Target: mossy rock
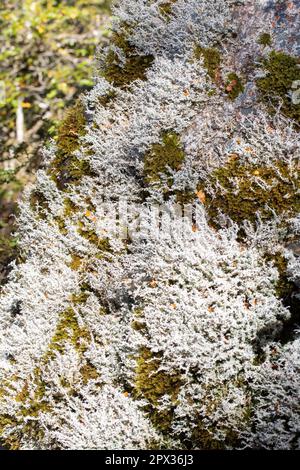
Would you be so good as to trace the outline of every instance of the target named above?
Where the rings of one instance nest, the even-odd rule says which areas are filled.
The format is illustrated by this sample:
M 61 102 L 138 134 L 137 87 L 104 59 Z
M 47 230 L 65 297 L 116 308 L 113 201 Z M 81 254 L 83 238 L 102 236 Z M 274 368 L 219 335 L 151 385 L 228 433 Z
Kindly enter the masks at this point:
M 293 83 L 300 80 L 300 59 L 281 52 L 272 51 L 266 59 L 262 62 L 261 66 L 267 76 L 257 79 L 256 84 L 262 99 L 266 104 L 271 113 L 275 113 L 279 106 L 282 113 L 287 117 L 294 120 L 299 129 L 300 123 L 300 104 L 293 104 L 291 96 L 293 89 Z

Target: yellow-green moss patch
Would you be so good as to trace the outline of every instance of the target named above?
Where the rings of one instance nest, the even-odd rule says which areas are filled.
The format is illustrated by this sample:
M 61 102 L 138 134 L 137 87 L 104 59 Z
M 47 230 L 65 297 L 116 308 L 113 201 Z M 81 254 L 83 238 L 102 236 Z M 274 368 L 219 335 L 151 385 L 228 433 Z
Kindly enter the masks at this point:
M 281 52 L 272 51 L 266 59 L 262 62 L 261 66 L 265 73 L 265 77 L 257 79 L 256 83 L 262 99 L 266 104 L 270 112 L 273 113 L 280 107 L 281 112 L 286 116 L 294 120 L 300 127 L 300 104 L 294 104 L 291 97 L 293 83 L 300 79 L 300 59 Z
M 209 76 L 212 80 L 216 80 L 216 76 L 221 64 L 221 55 L 217 48 L 205 48 L 200 46 L 196 46 L 194 52 L 196 58 L 198 59 L 203 58 L 203 64 Z
M 145 155 L 144 160 L 144 179 L 148 184 L 161 182 L 161 174 L 168 176 L 169 172 L 168 168 L 175 171 L 180 169 L 185 157 L 185 154 L 178 133 L 167 131 L 161 135 L 161 143 L 155 143 Z M 171 174 L 167 179 L 168 186 L 171 187 L 173 180 Z
M 272 44 L 272 38 L 270 34 L 271 33 L 261 33 L 258 39 L 258 43 L 261 45 L 266 46 L 271 46 Z
M 179 391 L 182 384 L 181 376 L 179 372 L 174 370 L 172 374 L 159 369 L 163 356 L 159 353 L 153 353 L 149 348 L 143 347 L 140 351 L 137 361 L 134 395 L 138 398 L 144 398 L 149 402 L 149 406 L 144 410 L 149 413 L 149 417 L 155 426 L 162 431 L 166 431 L 170 427 L 173 417 L 173 407 L 166 410 L 158 410 L 160 399 L 165 395 L 169 395 L 175 407 Z
M 278 214 L 284 213 L 291 215 L 298 213 L 300 209 L 300 198 L 299 194 L 300 182 L 300 175 L 296 168 L 291 168 L 281 162 L 277 162 L 272 166 L 262 166 L 243 163 L 238 158 L 229 161 L 225 166 L 218 169 L 213 172 L 210 179 L 214 191 L 214 195 L 206 194 L 205 203 L 210 220 L 218 226 L 218 212 L 219 210 L 230 217 L 234 221 L 240 224 L 245 220 L 256 222 L 256 212 L 259 211 L 261 218 L 265 220 L 274 216 L 274 211 Z M 220 186 L 225 189 L 221 190 Z
M 125 87 L 137 79 L 144 80 L 146 79 L 146 72 L 153 62 L 154 58 L 152 55 L 140 55 L 134 46 L 130 44 L 125 35 L 125 33 L 115 33 L 112 38 L 113 44 L 122 50 L 125 58 L 125 62 L 121 61 L 116 52 L 111 48 L 107 54 L 103 74 L 104 78 L 109 82 L 118 87 Z

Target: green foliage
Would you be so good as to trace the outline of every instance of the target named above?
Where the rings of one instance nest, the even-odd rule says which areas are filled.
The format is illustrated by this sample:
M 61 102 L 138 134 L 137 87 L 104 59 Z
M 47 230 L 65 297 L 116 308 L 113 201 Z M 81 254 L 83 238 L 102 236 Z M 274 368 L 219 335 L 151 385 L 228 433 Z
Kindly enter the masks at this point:
M 112 39 L 112 43 L 116 46 L 121 49 L 125 57 L 125 63 L 122 63 L 116 52 L 112 49 L 110 49 L 106 57 L 106 61 L 104 66 L 103 75 L 108 81 L 118 87 L 124 88 L 137 79 L 144 80 L 146 79 L 146 71 L 151 65 L 154 59 L 152 55 L 144 56 L 140 55 L 132 45 L 128 42 L 124 33 L 121 34 L 115 33 Z
M 153 144 L 150 150 L 145 154 L 144 161 L 144 176 L 145 182 L 149 184 L 156 183 L 160 183 L 162 174 L 168 175 L 168 167 L 174 170 L 179 170 L 184 160 L 185 156 L 183 148 L 180 140 L 180 136 L 176 133 L 171 131 L 166 131 L 162 133 L 161 139 L 161 143 L 157 143 Z M 168 185 L 171 186 L 174 179 L 170 176 L 168 179 Z
M 291 94 L 293 82 L 300 80 L 300 62 L 298 58 L 289 55 L 281 52 L 272 51 L 266 59 L 262 62 L 261 66 L 264 70 L 267 76 L 257 79 L 256 83 L 262 99 L 267 105 L 271 113 L 274 113 L 279 106 L 284 115 L 294 120 L 299 127 L 300 123 L 300 104 L 293 104 L 290 94 Z

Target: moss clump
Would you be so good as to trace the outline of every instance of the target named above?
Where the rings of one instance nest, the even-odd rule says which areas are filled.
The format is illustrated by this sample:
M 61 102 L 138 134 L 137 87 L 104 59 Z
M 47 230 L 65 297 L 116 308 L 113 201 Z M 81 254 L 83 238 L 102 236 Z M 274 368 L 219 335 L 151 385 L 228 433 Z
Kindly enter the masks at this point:
M 241 78 L 235 73 L 228 73 L 227 78 L 225 86 L 225 91 L 228 96 L 231 100 L 235 100 L 240 94 L 244 92 L 244 87 Z
M 153 62 L 154 58 L 152 55 L 140 55 L 134 46 L 130 44 L 126 38 L 125 34 L 115 33 L 112 38 L 113 44 L 122 50 L 125 57 L 125 62 L 121 61 L 116 52 L 112 49 L 108 52 L 103 72 L 104 78 L 109 82 L 118 87 L 124 88 L 137 79 L 144 80 L 146 79 L 146 72 Z
M 47 199 L 43 193 L 37 189 L 33 191 L 32 191 L 30 195 L 30 199 L 29 200 L 31 209 L 36 211 L 39 218 L 44 219 L 46 218 L 46 214 L 50 211 L 49 207 L 49 203 Z
M 261 45 L 266 46 L 271 46 L 272 44 L 272 38 L 270 34 L 271 33 L 261 33 L 259 37 L 257 42 Z
M 176 370 L 171 374 L 164 371 L 158 371 L 162 360 L 162 355 L 159 353 L 154 353 L 148 348 L 142 347 L 137 362 L 134 395 L 138 398 L 145 398 L 150 404 L 146 407 L 145 411 L 149 413 L 149 417 L 155 426 L 162 431 L 167 431 L 171 424 L 173 417 L 173 412 L 174 408 L 163 410 L 158 410 L 160 399 L 165 395 L 169 395 L 175 407 L 179 391 L 182 384 L 181 374 Z
M 80 368 L 80 373 L 82 377 L 82 381 L 85 385 L 91 380 L 95 380 L 99 379 L 99 374 L 96 368 L 93 364 L 88 361 L 87 361 L 85 365 Z
M 279 252 L 273 254 L 265 254 L 265 260 L 273 262 L 279 273 L 279 278 L 276 284 L 275 291 L 278 297 L 282 299 L 288 298 L 295 290 L 295 286 L 293 282 L 289 281 L 287 271 L 287 265 L 288 263 L 285 257 Z
M 68 111 L 65 118 L 59 128 L 57 140 L 57 153 L 52 163 L 49 173 L 52 178 L 56 183 L 59 189 L 64 190 L 68 184 L 78 184 L 81 178 L 85 175 L 93 175 L 88 161 L 74 156 L 74 152 L 80 148 L 80 138 L 86 134 L 85 126 L 86 122 L 84 112 L 84 107 L 81 101 L 79 99 L 76 104 L 71 108 Z
M 252 222 L 256 222 L 256 212 L 259 212 L 262 219 L 266 220 L 274 216 L 273 210 L 278 214 L 285 213 L 292 215 L 298 213 L 300 209 L 300 199 L 299 195 L 300 179 L 299 172 L 290 168 L 281 162 L 274 163 L 274 167 L 270 167 L 241 163 L 238 158 L 228 162 L 227 165 L 214 171 L 211 176 L 211 182 L 212 186 L 215 190 L 214 195 L 207 194 L 204 201 L 211 221 L 214 225 L 218 226 L 218 209 L 229 216 L 232 220 L 240 224 L 245 220 Z M 220 190 L 221 185 L 224 190 Z M 263 187 L 262 183 L 267 187 Z
M 270 112 L 274 113 L 279 106 L 283 114 L 289 118 L 294 119 L 299 128 L 300 124 L 300 104 L 293 104 L 290 95 L 292 91 L 292 86 L 295 81 L 300 80 L 300 60 L 297 58 L 281 52 L 272 51 L 267 58 L 262 62 L 261 66 L 264 70 L 266 74 L 265 77 L 257 79 L 256 83 L 262 99 L 267 105 Z
M 179 170 L 184 160 L 185 156 L 180 140 L 180 136 L 174 132 L 163 132 L 161 137 L 162 143 L 155 143 L 145 155 L 144 160 L 144 176 L 145 182 L 149 184 L 161 182 L 161 174 L 168 175 L 168 168 L 175 170 Z M 173 180 L 172 176 L 170 176 L 167 181 L 168 186 L 171 187 Z
M 108 94 L 103 95 L 98 98 L 98 102 L 104 107 L 105 107 L 112 101 L 113 101 L 117 94 L 116 93 L 114 90 L 112 90 L 107 93 Z
M 70 307 L 65 310 L 61 315 L 54 335 L 49 346 L 46 358 L 52 358 L 57 351 L 63 354 L 65 347 L 66 343 L 71 343 L 78 352 L 81 353 L 85 352 L 86 348 L 86 344 L 90 341 L 90 336 L 87 330 L 79 326 L 76 315 L 73 309 Z
M 171 17 L 173 12 L 173 6 L 176 2 L 178 0 L 169 0 L 159 5 L 159 7 L 160 13 L 167 18 L 168 21 Z
M 64 203 L 64 216 L 66 217 L 70 217 L 75 214 L 80 210 L 78 206 L 70 199 L 69 198 L 65 198 Z
M 79 270 L 82 264 L 83 258 L 80 256 L 73 254 L 72 256 L 72 260 L 69 266 L 72 270 L 77 271 Z
M 212 80 L 216 80 L 218 71 L 219 71 L 220 66 L 221 62 L 221 56 L 219 51 L 215 48 L 206 48 L 198 46 L 196 46 L 195 49 L 195 57 L 198 59 L 203 58 L 204 62 L 204 66 L 209 76 Z
M 108 238 L 100 238 L 97 234 L 94 229 L 86 227 L 83 222 L 79 222 L 79 226 L 78 233 L 84 238 L 94 245 L 102 252 L 111 252 L 111 246 Z

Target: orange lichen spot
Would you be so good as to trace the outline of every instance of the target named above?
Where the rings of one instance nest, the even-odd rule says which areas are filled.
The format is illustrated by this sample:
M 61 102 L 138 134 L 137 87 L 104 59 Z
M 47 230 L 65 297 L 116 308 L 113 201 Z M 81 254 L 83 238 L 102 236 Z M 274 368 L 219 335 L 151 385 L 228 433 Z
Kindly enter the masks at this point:
M 157 281 L 154 279 L 149 282 L 149 286 L 153 288 L 157 287 Z

